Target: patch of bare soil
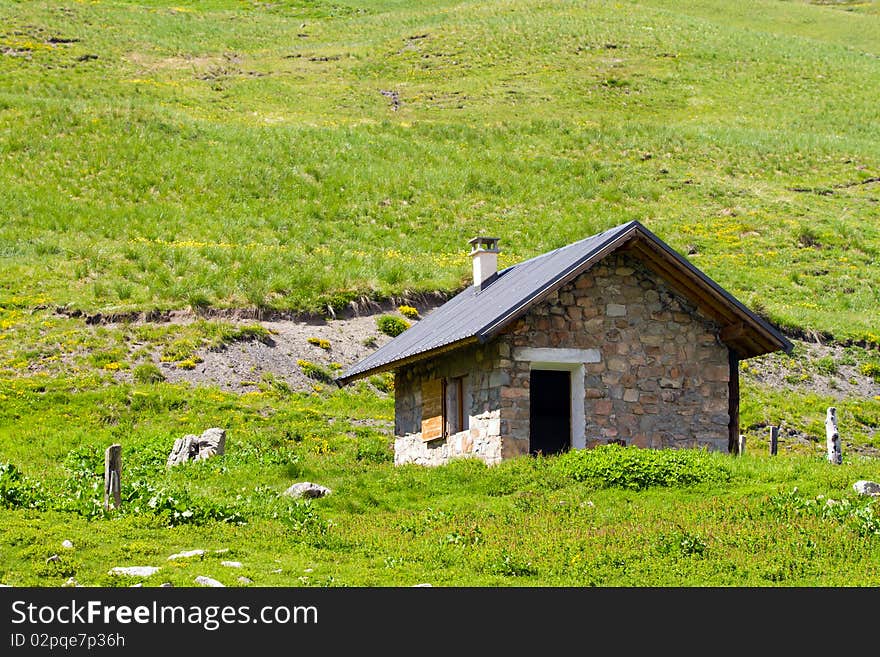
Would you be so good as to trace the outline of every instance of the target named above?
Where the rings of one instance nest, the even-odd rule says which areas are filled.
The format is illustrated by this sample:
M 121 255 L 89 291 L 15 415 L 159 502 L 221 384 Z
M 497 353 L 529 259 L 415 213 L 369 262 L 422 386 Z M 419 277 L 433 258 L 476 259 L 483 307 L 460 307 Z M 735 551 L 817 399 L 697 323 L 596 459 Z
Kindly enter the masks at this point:
M 204 360 L 191 370 L 180 369 L 173 363 L 158 363 L 167 380 L 171 382 L 183 381 L 196 385 L 215 385 L 228 391 L 241 392 L 250 390 L 266 376 L 285 382 L 294 390 L 310 391 L 317 382 L 304 374 L 297 362 L 302 360 L 317 364 L 329 370 L 334 362 L 346 368 L 364 358 L 392 338 L 378 331 L 374 314 L 346 319 L 304 322 L 285 320 L 260 322 L 271 334 L 266 341 L 255 340 L 232 343 L 217 351 L 203 350 L 197 353 Z M 310 343 L 309 338 L 326 341 L 328 348 Z
M 399 315 L 395 309 L 400 302 L 417 308 L 422 317 L 445 301 L 443 296 L 414 299 L 398 299 L 376 304 L 330 318 L 311 316 L 257 318 L 251 313 L 219 312 L 211 314 L 211 318 L 234 324 L 251 325 L 258 323 L 269 331 L 269 338 L 234 342 L 217 349 L 202 348 L 196 352 L 201 361 L 192 369 L 183 369 L 173 362 L 161 362 L 158 348 L 153 351 L 152 360 L 169 382 L 183 382 L 193 385 L 216 386 L 224 390 L 239 393 L 255 389 L 263 381 L 283 381 L 294 391 L 312 391 L 319 382 L 305 375 L 298 361 L 306 361 L 320 366 L 335 377 L 392 339 L 378 330 L 377 318 L 384 314 Z M 86 323 L 114 326 L 114 320 L 137 323 L 151 321 L 185 323 L 201 319 L 205 316 L 184 310 L 151 316 L 109 318 L 100 316 L 86 317 Z M 115 375 L 119 381 L 132 381 L 132 372 L 122 370 Z M 419 321 L 407 318 L 412 326 Z
M 841 399 L 848 398 L 872 398 L 880 395 L 880 383 L 860 371 L 860 361 L 845 347 L 839 345 L 816 343 L 793 340 L 795 347 L 794 357 L 777 354 L 770 354 L 744 361 L 742 365 L 743 376 L 769 387 Z

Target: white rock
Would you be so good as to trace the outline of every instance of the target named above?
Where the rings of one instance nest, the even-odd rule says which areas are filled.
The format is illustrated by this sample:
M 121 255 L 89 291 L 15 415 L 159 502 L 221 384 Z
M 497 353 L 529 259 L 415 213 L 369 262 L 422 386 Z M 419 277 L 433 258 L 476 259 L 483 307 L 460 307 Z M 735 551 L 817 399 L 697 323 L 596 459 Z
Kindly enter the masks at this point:
M 221 564 L 222 566 L 234 568 L 242 568 L 242 563 L 237 561 L 222 561 Z
M 311 482 L 298 482 L 289 487 L 283 494 L 290 497 L 297 498 L 319 498 L 331 494 L 331 489 Z
M 74 577 L 69 577 L 62 586 L 63 587 L 67 588 L 68 587 L 75 587 L 79 586 L 78 582 L 76 581 Z
M 131 588 L 142 587 L 143 587 L 143 583 L 138 583 L 130 585 Z
M 164 583 L 160 584 L 160 587 L 173 587 L 173 584 L 169 582 L 162 582 Z
M 198 453 L 194 460 L 203 460 L 216 455 L 223 455 L 225 452 L 225 445 L 226 433 L 224 429 L 215 427 L 208 429 L 202 433 L 198 440 Z
M 250 578 L 243 576 L 237 577 L 237 581 L 241 584 L 245 585 L 252 584 L 254 580 L 248 579 Z
M 229 552 L 231 550 L 228 548 L 224 548 L 220 549 L 214 550 L 214 554 L 224 554 Z
M 10 585 L 4 584 L 0 584 L 0 588 L 8 588 L 12 586 Z
M 412 586 L 414 587 L 431 587 L 433 586 L 429 583 L 422 583 L 418 584 Z
M 204 460 L 216 455 L 221 455 L 225 453 L 225 447 L 226 431 L 221 428 L 214 427 L 206 430 L 199 436 L 188 434 L 180 438 L 176 439 L 166 463 L 166 467 L 172 467 L 188 461 Z
M 66 539 L 61 544 L 63 548 L 68 549 L 72 549 L 74 546 L 72 542 L 72 541 Z
M 168 560 L 174 560 L 183 558 L 200 557 L 205 554 L 205 550 L 199 549 L 194 549 L 196 550 L 185 551 L 178 553 L 173 554 L 168 557 Z
M 198 437 L 193 434 L 188 434 L 180 438 L 176 439 L 166 463 L 166 467 L 170 468 L 193 459 L 198 453 L 198 449 L 197 445 Z
M 853 489 L 861 495 L 872 496 L 880 496 L 880 485 L 876 482 L 865 480 L 859 480 L 853 484 Z
M 145 566 L 131 566 L 129 567 L 115 567 L 110 570 L 108 574 L 115 575 L 123 575 L 141 577 L 148 577 L 159 571 L 159 567 Z
M 194 579 L 196 583 L 202 586 L 213 587 L 225 587 L 225 585 L 218 581 L 209 577 L 203 576 L 198 576 Z

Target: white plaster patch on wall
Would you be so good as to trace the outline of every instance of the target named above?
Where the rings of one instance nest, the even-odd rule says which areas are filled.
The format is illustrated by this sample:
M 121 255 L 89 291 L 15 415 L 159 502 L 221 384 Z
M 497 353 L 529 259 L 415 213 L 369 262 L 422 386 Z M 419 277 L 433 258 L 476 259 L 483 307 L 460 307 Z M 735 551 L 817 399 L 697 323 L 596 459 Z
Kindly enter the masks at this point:
M 576 364 L 597 363 L 601 362 L 601 352 L 597 349 L 551 348 L 543 348 L 521 347 L 514 349 L 514 359 L 524 361 L 532 361 L 554 363 L 567 363 Z

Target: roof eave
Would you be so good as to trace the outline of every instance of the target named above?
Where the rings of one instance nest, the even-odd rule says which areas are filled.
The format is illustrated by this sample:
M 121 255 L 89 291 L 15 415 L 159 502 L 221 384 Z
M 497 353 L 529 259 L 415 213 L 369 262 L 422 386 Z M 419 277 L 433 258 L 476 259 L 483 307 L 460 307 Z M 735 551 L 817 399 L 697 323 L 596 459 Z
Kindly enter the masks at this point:
M 695 302 L 716 319 L 731 318 L 721 324 L 721 333 L 732 328 L 738 322 L 743 324 L 742 334 L 721 340 L 737 351 L 741 358 L 748 358 L 780 350 L 790 353 L 793 348 L 793 344 L 775 328 L 748 308 L 645 227 L 639 224 L 640 239 L 631 243 L 650 267 L 651 263 L 663 271 L 656 272 L 673 285 L 679 293 Z M 676 274 L 663 266 L 657 256 L 673 267 L 689 282 L 696 285 L 703 294 L 695 294 L 694 286 L 684 286 Z
M 390 361 L 362 371 L 346 376 L 339 377 L 333 380 L 340 387 L 346 385 L 354 381 L 384 372 L 396 370 L 406 365 L 429 359 L 440 354 L 463 347 L 469 344 L 481 342 L 477 335 L 452 342 L 427 351 L 422 352 L 397 360 Z

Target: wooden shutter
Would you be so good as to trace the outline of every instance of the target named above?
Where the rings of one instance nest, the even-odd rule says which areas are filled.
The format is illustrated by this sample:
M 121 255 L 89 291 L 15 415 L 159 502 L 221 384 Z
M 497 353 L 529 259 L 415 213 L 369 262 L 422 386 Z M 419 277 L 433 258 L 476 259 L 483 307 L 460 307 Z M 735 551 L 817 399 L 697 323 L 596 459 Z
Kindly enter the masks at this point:
M 435 379 L 422 383 L 422 441 L 428 441 L 443 438 L 445 423 L 444 411 L 445 387 L 442 379 Z

